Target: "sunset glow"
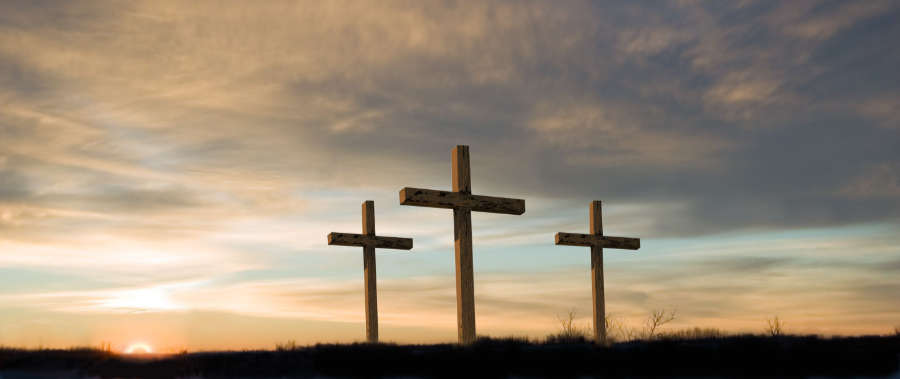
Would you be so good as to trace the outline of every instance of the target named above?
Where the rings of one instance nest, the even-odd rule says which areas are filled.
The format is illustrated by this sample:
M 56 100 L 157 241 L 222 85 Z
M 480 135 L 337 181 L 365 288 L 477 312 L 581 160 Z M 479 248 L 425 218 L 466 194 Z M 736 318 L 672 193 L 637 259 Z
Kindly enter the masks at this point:
M 125 354 L 149 354 L 153 353 L 152 347 L 144 343 L 135 343 L 128 346 L 124 351 Z
M 712 328 L 758 334 L 776 314 L 789 332 L 837 335 L 890 333 L 900 325 L 900 53 L 900 1 L 668 2 L 515 2 L 267 1 L 145 1 L 119 2 L 0 1 L 0 346 L 47 347 L 102 346 L 126 352 L 272 348 L 281 343 L 355 342 L 365 339 L 362 248 L 326 245 L 329 231 L 361 232 L 360 203 L 374 200 L 378 235 L 413 238 L 411 251 L 377 251 L 377 300 L 381 341 L 420 343 L 457 341 L 453 214 L 449 210 L 399 205 L 401 187 L 451 190 L 451 148 L 469 145 L 473 193 L 526 200 L 526 212 L 518 216 L 473 212 L 474 300 L 479 335 L 542 338 L 560 329 L 559 317 L 574 309 L 578 326 L 591 325 L 592 307 L 590 249 L 555 245 L 556 232 L 588 233 L 588 205 L 602 199 L 604 234 L 640 238 L 640 251 L 607 249 L 604 260 L 606 313 L 618 323 L 639 329 L 652 310 L 678 310 L 668 328 Z

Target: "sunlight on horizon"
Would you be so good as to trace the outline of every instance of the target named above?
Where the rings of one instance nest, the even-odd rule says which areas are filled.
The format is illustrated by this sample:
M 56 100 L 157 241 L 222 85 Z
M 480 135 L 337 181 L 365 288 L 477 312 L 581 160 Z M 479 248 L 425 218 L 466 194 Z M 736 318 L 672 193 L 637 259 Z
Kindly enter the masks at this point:
M 154 353 L 153 348 L 149 345 L 145 343 L 140 342 L 134 343 L 129 345 L 124 351 L 124 353 L 129 355 L 134 354 L 150 354 Z

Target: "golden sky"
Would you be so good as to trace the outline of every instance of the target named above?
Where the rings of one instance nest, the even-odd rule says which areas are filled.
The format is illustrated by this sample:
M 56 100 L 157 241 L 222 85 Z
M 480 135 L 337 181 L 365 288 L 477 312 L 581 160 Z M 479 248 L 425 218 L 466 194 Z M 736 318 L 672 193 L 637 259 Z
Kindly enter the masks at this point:
M 651 309 L 678 309 L 673 328 L 696 326 L 762 332 L 766 319 L 778 314 L 790 332 L 832 334 L 886 333 L 900 323 L 900 57 L 892 42 L 900 39 L 900 7 L 889 1 L 841 2 L 528 2 L 93 2 L 0 2 L 0 345 L 57 346 L 112 344 L 116 350 L 141 341 L 159 350 L 272 347 L 289 339 L 302 343 L 363 340 L 362 252 L 357 248 L 325 246 L 328 231 L 360 232 L 359 203 L 375 199 L 378 234 L 415 238 L 412 252 L 384 251 L 378 254 L 381 339 L 404 342 L 454 341 L 456 337 L 451 214 L 445 210 L 398 206 L 397 191 L 404 186 L 450 189 L 450 150 L 457 144 L 470 145 L 474 193 L 527 199 L 523 216 L 474 214 L 476 313 L 479 334 L 543 336 L 557 330 L 557 317 L 574 308 L 587 326 L 591 307 L 588 249 L 553 246 L 554 232 L 587 232 L 590 200 L 603 200 L 606 234 L 642 238 L 642 250 L 606 252 L 607 312 L 635 327 Z

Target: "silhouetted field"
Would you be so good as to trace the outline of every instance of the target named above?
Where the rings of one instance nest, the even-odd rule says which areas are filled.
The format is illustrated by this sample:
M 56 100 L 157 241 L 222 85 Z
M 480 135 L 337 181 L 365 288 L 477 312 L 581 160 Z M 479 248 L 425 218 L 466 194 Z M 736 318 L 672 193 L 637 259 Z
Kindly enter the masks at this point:
M 519 339 L 482 339 L 467 348 L 452 344 L 426 345 L 361 344 L 343 345 L 320 345 L 272 351 L 203 352 L 144 358 L 128 357 L 90 349 L 40 350 L 0 349 L 0 378 L 87 377 L 112 378 L 116 377 L 155 378 L 189 377 L 201 378 L 265 377 L 494 377 L 674 376 L 895 376 L 900 370 L 900 336 L 882 336 L 831 338 L 796 336 L 767 337 L 757 336 L 731 336 L 720 338 L 692 339 L 669 339 L 629 342 L 603 347 L 588 343 L 534 343 Z

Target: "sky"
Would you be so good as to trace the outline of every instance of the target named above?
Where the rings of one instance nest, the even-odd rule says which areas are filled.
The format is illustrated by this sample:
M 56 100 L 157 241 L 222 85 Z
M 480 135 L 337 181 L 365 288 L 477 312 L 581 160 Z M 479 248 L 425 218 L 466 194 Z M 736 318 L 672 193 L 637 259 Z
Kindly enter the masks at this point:
M 579 325 L 591 325 L 590 249 L 553 245 L 555 232 L 587 233 L 589 202 L 603 200 L 605 234 L 641 238 L 640 251 L 606 250 L 606 312 L 619 322 L 637 327 L 652 309 L 677 310 L 677 318 L 664 328 L 706 327 L 759 334 L 776 314 L 789 332 L 834 335 L 889 333 L 900 324 L 900 49 L 900 3 L 889 1 L 534 2 L 530 1 L 290 2 L 60 2 L 0 1 L 0 345 L 67 347 L 109 343 L 117 351 L 142 342 L 159 351 L 272 348 L 278 343 L 352 342 L 365 340 L 361 248 L 326 246 L 328 232 L 361 232 L 360 203 L 374 199 L 377 234 L 414 238 L 412 251 L 382 250 L 377 256 L 381 340 L 406 343 L 456 341 L 452 211 L 399 205 L 398 192 L 404 186 L 450 190 L 450 152 L 455 145 L 470 145 L 473 193 L 526 199 L 523 216 L 473 213 L 476 312 L 478 335 L 542 337 L 559 330 L 558 317 L 574 309 Z

